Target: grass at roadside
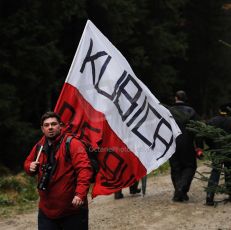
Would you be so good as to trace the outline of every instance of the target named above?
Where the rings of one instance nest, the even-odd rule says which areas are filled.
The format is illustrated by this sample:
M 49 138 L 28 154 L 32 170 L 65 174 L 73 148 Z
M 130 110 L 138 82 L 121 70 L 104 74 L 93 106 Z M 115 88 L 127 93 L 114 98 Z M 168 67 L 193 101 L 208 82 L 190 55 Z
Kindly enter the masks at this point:
M 151 173 L 155 176 L 162 174 L 169 173 L 170 165 L 169 166 L 169 161 L 166 162 L 160 166 L 155 170 Z
M 0 218 L 11 216 L 15 214 L 24 213 L 35 209 L 37 205 L 38 195 L 36 189 L 36 183 L 35 178 L 30 177 L 28 176 L 24 173 L 19 173 L 19 174 L 12 176 L 14 175 L 7 175 L 0 177 Z
M 38 198 L 36 178 L 28 176 L 24 173 L 20 173 L 16 175 L 11 175 L 8 173 L 4 176 L 0 176 L 0 218 L 4 218 L 12 216 L 18 214 L 27 213 L 35 209 L 36 211 Z M 161 166 L 156 170 L 149 174 L 148 177 L 152 176 L 156 176 L 165 173 L 169 170 L 169 163 L 167 162 Z

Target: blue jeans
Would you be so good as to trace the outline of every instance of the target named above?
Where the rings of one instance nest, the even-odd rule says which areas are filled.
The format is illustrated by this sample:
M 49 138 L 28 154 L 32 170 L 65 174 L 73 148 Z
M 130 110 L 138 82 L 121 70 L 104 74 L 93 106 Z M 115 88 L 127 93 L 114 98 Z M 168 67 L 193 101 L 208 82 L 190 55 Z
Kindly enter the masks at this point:
M 41 210 L 39 210 L 38 215 L 38 230 L 88 230 L 88 209 L 81 209 L 79 213 L 63 217 L 56 219 L 51 219 L 46 216 Z

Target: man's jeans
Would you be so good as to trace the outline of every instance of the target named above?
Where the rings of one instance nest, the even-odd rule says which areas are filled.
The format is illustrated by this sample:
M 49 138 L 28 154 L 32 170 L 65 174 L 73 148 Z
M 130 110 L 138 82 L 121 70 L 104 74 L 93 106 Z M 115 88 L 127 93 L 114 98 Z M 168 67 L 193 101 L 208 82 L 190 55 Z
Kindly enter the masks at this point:
M 72 229 L 81 230 L 88 230 L 88 210 L 86 209 L 81 209 L 79 213 L 68 216 L 56 219 L 51 219 L 46 216 L 41 210 L 39 210 L 38 217 L 38 230 L 74 230 Z

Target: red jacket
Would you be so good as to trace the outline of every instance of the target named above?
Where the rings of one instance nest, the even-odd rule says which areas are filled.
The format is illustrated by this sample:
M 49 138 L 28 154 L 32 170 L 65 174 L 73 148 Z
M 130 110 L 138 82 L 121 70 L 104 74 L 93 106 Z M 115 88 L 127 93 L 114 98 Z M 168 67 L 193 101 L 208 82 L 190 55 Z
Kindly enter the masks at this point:
M 46 216 L 53 219 L 79 212 L 78 210 L 72 206 L 72 201 L 75 195 L 79 197 L 83 200 L 85 200 L 85 206 L 87 209 L 87 194 L 89 189 L 90 183 L 90 179 L 92 175 L 92 168 L 83 144 L 75 138 L 72 139 L 70 146 L 70 151 L 69 160 L 66 154 L 65 148 L 65 144 L 67 136 L 60 135 L 56 140 L 54 144 L 54 149 L 58 149 L 55 154 L 56 166 L 54 172 L 51 177 L 48 184 L 47 190 L 43 191 L 39 190 L 40 201 L 39 202 L 39 207 L 43 212 Z M 35 161 L 37 154 L 38 150 L 37 146 L 40 145 L 46 146 L 46 141 L 43 137 L 33 148 L 26 160 L 24 164 L 24 168 L 27 174 L 32 176 L 36 173 L 31 173 L 29 170 L 31 161 Z M 41 179 L 42 175 L 42 169 L 41 165 L 46 164 L 47 160 L 48 154 L 43 150 L 39 158 L 39 168 L 37 173 L 38 175 L 38 183 Z

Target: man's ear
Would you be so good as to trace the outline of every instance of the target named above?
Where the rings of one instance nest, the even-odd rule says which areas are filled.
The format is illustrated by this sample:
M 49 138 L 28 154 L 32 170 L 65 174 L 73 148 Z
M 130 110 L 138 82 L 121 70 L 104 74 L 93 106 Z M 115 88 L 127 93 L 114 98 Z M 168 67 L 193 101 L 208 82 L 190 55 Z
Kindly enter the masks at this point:
M 44 133 L 44 129 L 42 125 L 41 128 L 42 133 Z

